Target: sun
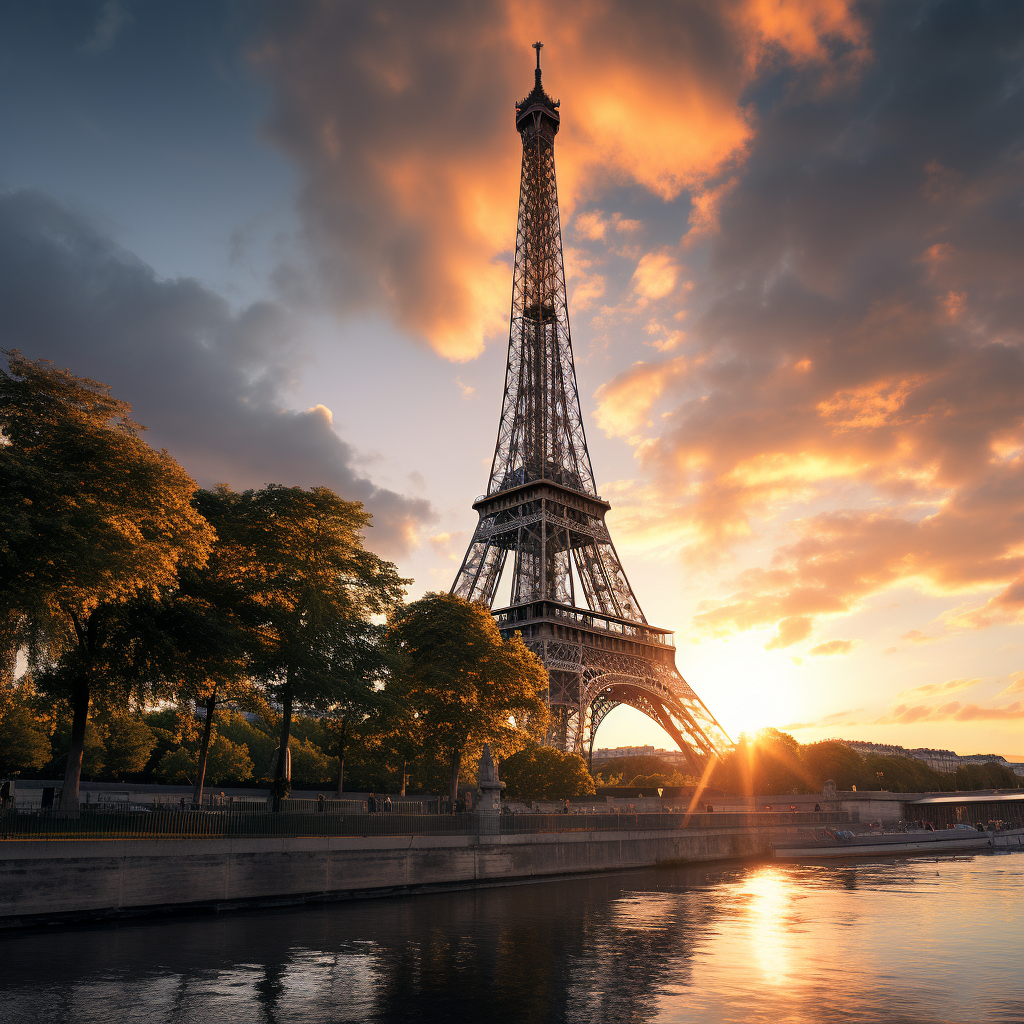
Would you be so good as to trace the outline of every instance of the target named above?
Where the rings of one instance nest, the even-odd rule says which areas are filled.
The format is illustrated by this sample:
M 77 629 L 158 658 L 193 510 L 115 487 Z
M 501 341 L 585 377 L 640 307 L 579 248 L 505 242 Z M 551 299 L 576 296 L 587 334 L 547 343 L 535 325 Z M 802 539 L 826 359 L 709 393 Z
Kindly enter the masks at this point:
M 694 665 L 692 675 L 698 692 L 705 694 L 710 709 L 727 733 L 735 740 L 741 732 L 751 735 L 766 727 L 779 727 L 800 717 L 799 706 L 798 666 L 782 651 L 765 651 L 762 638 L 747 634 L 723 640 L 704 641 L 699 646 L 699 663 Z

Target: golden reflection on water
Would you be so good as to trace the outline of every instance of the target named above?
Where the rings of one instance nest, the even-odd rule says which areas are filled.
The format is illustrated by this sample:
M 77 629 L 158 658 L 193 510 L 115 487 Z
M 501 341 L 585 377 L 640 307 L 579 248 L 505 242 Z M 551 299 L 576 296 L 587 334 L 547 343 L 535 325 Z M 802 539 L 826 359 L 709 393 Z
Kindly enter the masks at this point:
M 793 983 L 792 956 L 790 941 L 792 922 L 790 912 L 796 895 L 792 883 L 770 867 L 747 878 L 742 885 L 741 896 L 747 895 L 746 932 L 752 947 L 753 958 L 760 967 L 764 981 L 774 986 L 788 985 Z

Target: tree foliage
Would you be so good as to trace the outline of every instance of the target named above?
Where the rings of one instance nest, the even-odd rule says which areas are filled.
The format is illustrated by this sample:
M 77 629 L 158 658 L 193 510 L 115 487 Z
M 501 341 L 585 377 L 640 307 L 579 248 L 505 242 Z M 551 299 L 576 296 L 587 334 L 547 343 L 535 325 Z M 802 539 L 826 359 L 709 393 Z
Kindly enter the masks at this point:
M 345 501 L 326 487 L 308 489 L 271 486 L 239 495 L 232 508 L 232 540 L 248 551 L 245 595 L 238 607 L 254 641 L 249 654 L 249 672 L 267 685 L 282 707 L 278 750 L 288 747 L 295 705 L 319 705 L 351 697 L 367 669 L 374 615 L 386 614 L 400 602 L 407 581 L 399 577 L 395 566 L 363 548 L 362 532 L 371 522 L 361 503 Z M 274 783 L 278 798 L 287 792 L 283 758 L 278 759 Z
M 1024 781 L 997 763 L 961 766 L 954 775 L 930 768 L 925 762 L 915 758 L 873 754 L 864 756 L 840 741 L 826 741 L 802 746 L 791 736 L 769 728 L 752 737 L 741 736 L 736 748 L 717 765 L 710 784 L 735 794 L 819 793 L 827 780 L 835 781 L 838 790 L 909 792 L 935 792 L 982 788 L 1018 788 Z
M 247 581 L 252 577 L 249 549 L 237 541 L 234 511 L 241 497 L 222 484 L 214 490 L 198 490 L 193 503 L 217 535 L 205 563 L 179 566 L 177 587 L 163 594 L 155 611 L 157 656 L 161 682 L 156 693 L 182 706 L 202 707 L 204 714 L 199 738 L 198 761 L 191 778 L 194 786 L 193 803 L 201 805 L 208 759 L 218 708 L 226 704 L 262 709 L 265 703 L 248 670 L 251 651 L 256 644 L 240 612 L 248 595 Z
M 17 694 L 8 689 L 0 690 L 0 774 L 5 775 L 17 774 L 23 771 L 41 768 L 50 761 L 52 755 L 49 736 L 44 723 L 39 720 L 28 707 L 24 706 L 17 698 Z
M 480 745 L 487 741 L 499 756 L 518 748 L 543 730 L 548 718 L 544 695 L 548 685 L 547 672 L 537 657 L 526 648 L 519 633 L 504 641 L 488 607 L 449 594 L 431 593 L 395 614 L 390 623 L 390 637 L 404 657 L 409 704 L 414 708 L 425 748 L 433 752 L 448 769 L 449 796 L 455 802 L 464 755 L 471 740 Z
M 213 784 L 222 784 L 226 782 L 242 782 L 252 777 L 254 767 L 246 745 L 232 743 L 226 736 L 215 735 L 209 746 L 206 774 Z M 182 746 L 164 754 L 157 768 L 157 774 L 168 782 L 183 782 L 194 785 L 198 769 L 199 753 L 198 749 Z
M 0 371 L 0 427 L 5 443 L 0 446 L 0 518 L 6 526 L 0 535 L 0 620 L 11 624 L 5 634 L 27 643 L 33 662 L 53 667 L 48 682 L 68 700 L 73 719 L 61 807 L 76 808 L 90 701 L 99 692 L 127 682 L 121 669 L 132 661 L 132 654 L 114 650 L 114 641 L 125 637 L 116 628 L 116 607 L 142 595 L 157 596 L 161 587 L 173 587 L 179 565 L 205 561 L 214 533 L 190 502 L 196 485 L 168 453 L 154 451 L 139 438 L 141 428 L 130 419 L 131 405 L 113 398 L 105 384 L 77 377 L 45 360 L 31 361 L 12 351 L 8 371 Z
M 151 752 L 157 742 L 156 736 L 142 718 L 124 713 L 108 716 L 104 726 L 104 776 L 120 781 L 124 776 L 142 772 L 149 760 Z
M 508 798 L 521 800 L 556 799 L 592 795 L 595 791 L 594 782 L 582 757 L 578 754 L 563 752 L 551 747 L 529 746 L 500 761 L 499 776 L 506 784 L 505 794 Z

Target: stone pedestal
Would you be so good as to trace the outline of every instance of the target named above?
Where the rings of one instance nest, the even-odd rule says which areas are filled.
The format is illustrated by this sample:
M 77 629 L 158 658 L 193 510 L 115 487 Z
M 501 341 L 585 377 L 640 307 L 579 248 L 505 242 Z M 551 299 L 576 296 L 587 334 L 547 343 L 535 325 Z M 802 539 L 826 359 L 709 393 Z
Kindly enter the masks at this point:
M 500 795 L 506 784 L 498 780 L 497 771 L 489 749 L 489 745 L 485 743 L 478 766 L 477 779 L 479 798 L 477 808 L 479 815 L 500 814 Z

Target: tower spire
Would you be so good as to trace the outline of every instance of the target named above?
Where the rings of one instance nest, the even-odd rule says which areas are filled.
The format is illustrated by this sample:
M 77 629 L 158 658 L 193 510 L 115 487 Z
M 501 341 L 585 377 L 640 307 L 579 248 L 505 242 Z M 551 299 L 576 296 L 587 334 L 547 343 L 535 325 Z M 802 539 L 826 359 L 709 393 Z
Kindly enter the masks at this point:
M 625 574 L 604 519 L 610 506 L 598 495 L 583 424 L 570 335 L 554 159 L 554 140 L 560 125 L 559 104 L 542 89 L 538 41 L 534 90 L 516 105 L 516 124 L 523 146 L 510 331 L 502 411 L 486 495 L 473 504 L 480 518 L 451 592 L 493 606 L 500 592 L 502 605 L 493 612 L 504 635 L 519 631 L 549 669 L 549 699 L 554 725 L 548 741 L 569 750 L 590 751 L 600 721 L 620 703 L 638 708 L 665 728 L 688 757 L 697 775 L 732 743 L 676 668 L 670 630 L 649 626 Z

